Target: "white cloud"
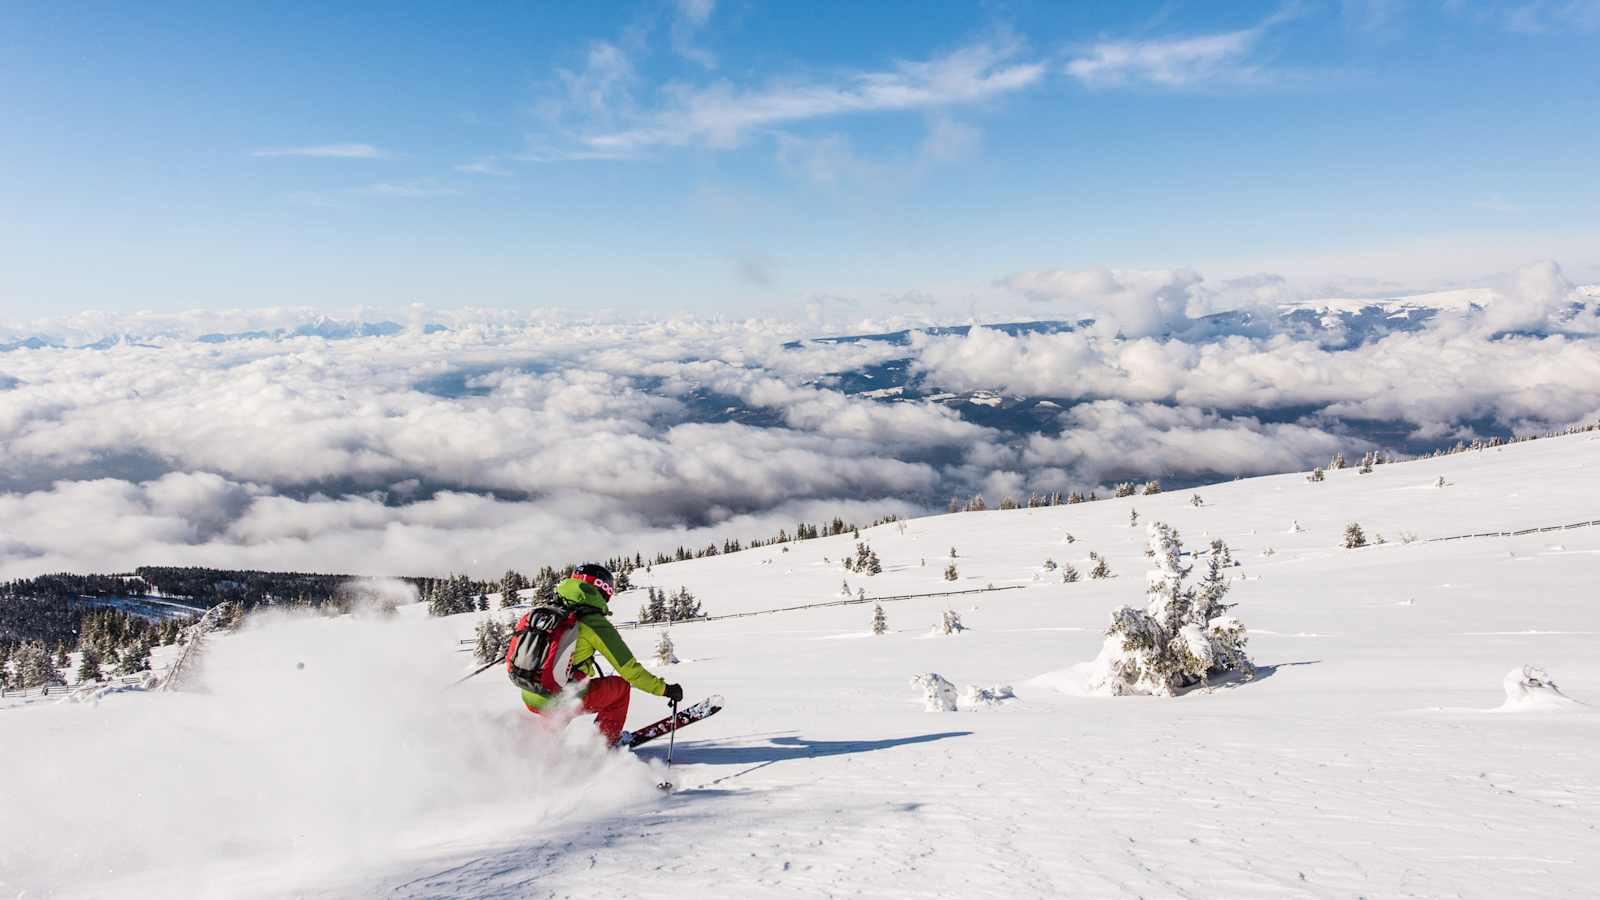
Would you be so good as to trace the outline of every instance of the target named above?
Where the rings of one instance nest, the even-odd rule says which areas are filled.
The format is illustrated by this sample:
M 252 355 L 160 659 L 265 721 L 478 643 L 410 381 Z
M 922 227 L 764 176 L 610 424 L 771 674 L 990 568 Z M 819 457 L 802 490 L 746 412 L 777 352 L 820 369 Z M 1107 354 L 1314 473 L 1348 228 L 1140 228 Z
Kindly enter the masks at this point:
M 1252 27 L 1231 32 L 1163 39 L 1101 40 L 1065 64 L 1066 73 L 1091 86 L 1114 86 L 1143 83 L 1175 88 L 1210 82 L 1248 82 L 1262 80 L 1265 72 L 1249 58 L 1270 29 L 1300 15 L 1298 7 L 1287 7 Z
M 1197 290 L 1203 279 L 1192 269 L 1160 270 L 1118 270 L 1096 268 L 1084 270 L 1053 270 L 1016 273 L 1002 280 L 1001 284 L 1035 301 L 1062 305 L 1068 308 L 1092 313 L 1107 333 L 1135 337 L 1157 334 L 1183 324 L 1189 316 L 1189 308 L 1200 296 Z
M 356 159 L 378 159 L 388 157 L 388 153 L 373 145 L 362 143 L 343 143 L 287 148 L 269 148 L 253 151 L 251 155 L 257 157 L 294 157 Z
M 339 341 L 310 338 L 195 344 L 193 334 L 305 322 L 310 311 L 290 309 L 112 317 L 86 314 L 59 324 L 63 334 L 133 333 L 144 337 L 103 351 L 21 350 L 0 355 L 0 523 L 0 577 L 65 569 L 117 569 L 153 561 L 421 575 L 465 568 L 484 574 L 556 559 L 764 534 L 843 511 L 862 518 L 976 491 L 1069 489 L 1136 474 L 1206 476 L 1297 467 L 1356 445 L 1339 420 L 1363 418 L 1407 423 L 1419 435 L 1445 440 L 1486 420 L 1529 430 L 1600 418 L 1600 336 L 1494 337 L 1506 328 L 1561 324 L 1575 294 L 1558 267 L 1545 262 L 1509 274 L 1483 311 L 1343 351 L 1285 335 L 1202 337 L 1186 312 L 1232 291 L 1252 302 L 1273 300 L 1283 282 L 1266 275 L 1213 289 L 1189 269 L 1033 273 L 1012 286 L 1056 302 L 1083 302 L 1118 316 L 1125 335 L 1174 327 L 1182 339 L 1115 338 L 1103 330 L 1013 337 L 982 327 L 963 337 L 913 336 L 909 344 L 801 342 L 811 328 L 781 321 L 619 321 L 565 314 L 417 310 L 415 322 L 448 321 L 451 332 Z M 1059 432 L 1024 437 L 973 424 L 940 403 L 877 401 L 839 391 L 833 375 L 907 358 L 925 386 L 1062 400 Z M 866 311 L 851 305 L 844 312 L 868 325 Z M 1296 422 L 1267 421 L 1292 408 Z
M 675 6 L 682 20 L 695 27 L 703 27 L 709 19 L 716 5 L 716 0 L 676 0 Z
M 1524 35 L 1539 35 L 1574 31 L 1585 33 L 1600 30 L 1600 0 L 1485 0 L 1475 0 L 1469 3 L 1464 0 L 1448 0 L 1443 7 L 1450 13 L 1463 16 L 1480 25 L 1485 25 Z
M 670 38 L 673 51 L 679 55 L 708 69 L 715 69 L 717 64 L 715 55 L 695 42 L 696 33 L 708 24 L 716 4 L 716 0 L 676 0 L 675 7 L 676 14 L 670 26 Z
M 1524 266 L 1496 279 L 1495 299 L 1485 310 L 1482 319 L 1484 327 L 1491 331 L 1529 330 L 1549 328 L 1557 324 L 1556 317 L 1570 308 L 1576 299 L 1574 286 L 1566 277 L 1557 262 L 1546 260 Z
M 460 195 L 460 190 L 441 183 L 436 180 L 423 178 L 396 182 L 380 182 L 372 184 L 363 189 L 363 192 L 377 196 L 401 198 L 419 198 Z
M 470 174 L 501 177 L 510 176 L 512 173 L 500 165 L 494 156 L 459 164 L 453 167 L 455 171 Z
M 1014 61 L 1021 49 L 1013 42 L 990 41 L 974 44 L 933 59 L 901 62 L 886 70 L 851 73 L 829 80 L 798 81 L 753 88 L 738 87 L 726 81 L 704 86 L 673 84 L 663 88 L 664 99 L 659 108 L 642 116 L 630 127 L 590 134 L 582 142 L 591 152 L 630 153 L 654 147 L 700 145 L 723 148 L 738 145 L 751 131 L 850 114 L 934 109 L 977 102 L 1034 85 L 1046 72 L 1042 62 Z

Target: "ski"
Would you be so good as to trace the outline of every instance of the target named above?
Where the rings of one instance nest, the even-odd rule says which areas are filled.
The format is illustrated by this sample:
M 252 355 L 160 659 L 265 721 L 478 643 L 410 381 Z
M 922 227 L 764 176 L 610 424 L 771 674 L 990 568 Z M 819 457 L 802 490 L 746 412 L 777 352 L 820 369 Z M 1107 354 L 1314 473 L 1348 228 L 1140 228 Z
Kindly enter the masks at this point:
M 678 728 L 709 717 L 721 710 L 723 701 L 721 695 L 715 695 L 694 705 L 678 710 L 675 717 L 671 715 L 632 732 L 626 745 L 631 749 L 667 734 L 672 730 L 674 717 Z

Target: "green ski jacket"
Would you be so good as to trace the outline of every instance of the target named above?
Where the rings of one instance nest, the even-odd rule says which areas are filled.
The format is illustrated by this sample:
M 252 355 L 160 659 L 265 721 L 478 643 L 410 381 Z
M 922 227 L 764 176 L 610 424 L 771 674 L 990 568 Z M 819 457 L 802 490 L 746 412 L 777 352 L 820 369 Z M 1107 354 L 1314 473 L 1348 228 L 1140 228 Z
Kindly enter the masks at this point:
M 578 630 L 571 661 L 573 668 L 588 677 L 597 675 L 595 656 L 597 651 L 607 660 L 616 675 L 622 676 L 632 687 L 660 697 L 665 694 L 666 682 L 650 672 L 640 663 L 607 618 L 609 608 L 604 594 L 592 585 L 569 578 L 562 581 L 556 588 L 556 596 L 568 605 L 581 609 L 576 625 Z M 541 709 L 555 700 L 553 696 L 522 690 L 523 701 L 531 708 Z

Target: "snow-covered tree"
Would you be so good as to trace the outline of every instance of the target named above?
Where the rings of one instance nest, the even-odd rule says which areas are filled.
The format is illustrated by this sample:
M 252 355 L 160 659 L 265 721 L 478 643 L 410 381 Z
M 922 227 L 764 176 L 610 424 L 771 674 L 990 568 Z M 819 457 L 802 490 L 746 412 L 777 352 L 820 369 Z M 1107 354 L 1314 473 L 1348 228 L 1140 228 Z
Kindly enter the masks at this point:
M 1434 485 L 1437 488 L 1441 488 L 1446 487 L 1448 483 L 1445 478 L 1446 477 L 1440 475 Z
M 1144 483 L 1140 491 L 1142 495 L 1153 495 L 1162 493 L 1162 487 L 1158 479 Z
M 23 688 L 31 688 L 44 686 L 61 685 L 65 683 L 54 663 L 49 650 L 42 642 L 32 641 L 21 644 L 13 653 L 12 657 L 16 683 Z
M 1325 479 L 1325 474 L 1321 466 L 1313 469 L 1311 473 L 1307 477 L 1307 481 L 1313 483 L 1323 482 Z
M 527 579 L 516 570 L 508 569 L 500 583 L 500 607 L 505 608 L 517 605 L 520 601 L 519 592 L 528 587 Z
M 667 630 L 663 630 L 660 634 L 654 653 L 656 661 L 661 665 L 669 665 L 678 663 L 680 659 L 676 658 L 674 645 Z
M 1092 552 L 1090 558 L 1094 560 L 1095 564 L 1090 570 L 1089 577 L 1096 580 L 1106 579 L 1112 577 L 1113 573 L 1105 559 Z
M 536 573 L 531 585 L 535 603 L 548 600 L 554 595 L 554 591 L 560 580 L 560 576 L 552 569 L 546 566 Z
M 1132 496 L 1136 493 L 1137 487 L 1131 482 L 1125 482 L 1115 485 L 1113 492 L 1113 496 L 1118 498 Z
M 952 609 L 946 609 L 942 614 L 941 621 L 937 628 L 938 632 L 944 635 L 953 635 L 965 629 L 958 613 Z
M 650 618 L 643 621 L 665 621 L 668 617 L 667 595 L 664 591 L 652 588 L 648 600 L 648 607 L 650 614 Z
M 954 546 L 952 546 L 948 555 L 950 559 L 954 559 L 958 558 L 957 548 Z
M 1337 452 L 1330 461 L 1328 468 L 1331 470 L 1339 470 L 1346 467 L 1346 461 L 1341 452 Z
M 1064 543 L 1068 544 L 1072 544 L 1076 542 L 1076 537 L 1069 532 L 1065 534 L 1063 539 Z
M 880 603 L 875 605 L 871 628 L 874 635 L 881 635 L 885 634 L 887 629 L 885 613 Z
M 1062 568 L 1062 573 L 1063 583 L 1074 583 L 1080 580 L 1079 572 L 1070 564 L 1065 564 Z
M 951 582 L 957 581 L 960 577 L 955 562 L 949 563 L 944 571 L 944 580 Z
M 116 674 L 123 676 L 134 675 L 149 670 L 151 666 L 150 649 L 149 645 L 140 640 L 124 650 L 116 669 Z
M 854 560 L 846 559 L 846 569 L 868 575 L 874 575 L 882 573 L 882 565 L 876 553 L 866 543 L 858 543 L 856 546 Z
M 1184 584 L 1193 567 L 1182 564 L 1182 545 L 1177 531 L 1164 523 L 1152 522 L 1146 531 L 1155 568 L 1148 575 L 1147 605 L 1143 610 L 1125 606 L 1113 611 L 1105 642 L 1092 670 L 1090 688 L 1112 694 L 1151 694 L 1163 697 L 1229 672 L 1237 672 L 1247 679 L 1254 676 L 1254 668 L 1245 651 L 1247 633 L 1238 620 L 1225 614 L 1230 605 L 1221 602 L 1228 591 L 1231 557 L 1225 545 L 1214 544 L 1206 574 L 1196 588 Z
M 1129 528 L 1137 528 L 1139 520 L 1139 515 L 1136 509 L 1130 509 L 1129 522 Z
M 925 709 L 929 712 L 953 712 L 957 710 L 957 691 L 953 684 L 936 673 L 925 673 L 911 678 L 912 686 L 924 691 Z
M 1046 558 L 1043 564 L 1043 571 L 1050 572 L 1056 571 L 1058 565 L 1053 558 Z
M 668 612 L 670 621 L 682 621 L 701 617 L 703 613 L 700 602 L 684 587 L 680 586 L 679 590 L 670 598 Z
M 80 652 L 80 660 L 76 675 L 77 682 L 81 684 L 101 681 L 104 676 L 100 666 L 99 655 L 92 649 L 86 648 Z
M 1190 502 L 1191 506 L 1198 508 L 1204 506 L 1205 502 L 1201 496 L 1197 493 L 1191 495 Z
M 505 623 L 495 616 L 491 615 L 483 618 L 475 625 L 473 652 L 476 659 L 483 664 L 491 663 L 503 655 L 509 638 L 509 633 Z
M 853 594 L 847 579 L 842 581 L 840 596 L 846 598 L 850 598 Z
M 1366 546 L 1367 541 L 1361 526 L 1355 522 L 1351 522 L 1346 527 L 1344 531 L 1344 542 L 1343 546 L 1347 549 L 1354 549 Z

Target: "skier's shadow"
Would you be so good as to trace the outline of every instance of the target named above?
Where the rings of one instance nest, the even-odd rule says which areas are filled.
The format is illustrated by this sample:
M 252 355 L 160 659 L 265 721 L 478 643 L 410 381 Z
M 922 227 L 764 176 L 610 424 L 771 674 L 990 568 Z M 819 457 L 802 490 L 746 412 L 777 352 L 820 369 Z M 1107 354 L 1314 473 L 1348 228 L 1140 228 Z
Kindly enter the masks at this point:
M 862 753 L 971 735 L 971 731 L 949 731 L 896 738 L 869 740 L 820 741 L 790 735 L 769 738 L 765 744 L 749 746 L 729 745 L 710 742 L 684 742 L 677 745 L 674 754 L 674 764 L 725 765 L 746 765 L 767 764 L 795 759 L 814 758 Z M 635 750 L 640 757 L 665 759 L 666 747 Z

